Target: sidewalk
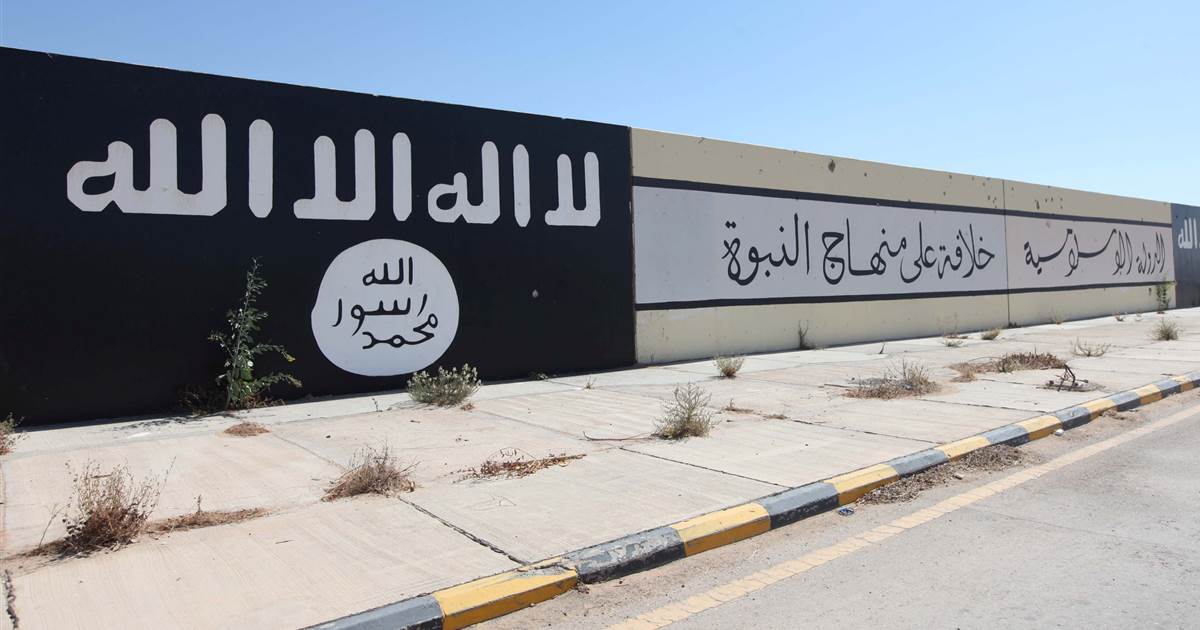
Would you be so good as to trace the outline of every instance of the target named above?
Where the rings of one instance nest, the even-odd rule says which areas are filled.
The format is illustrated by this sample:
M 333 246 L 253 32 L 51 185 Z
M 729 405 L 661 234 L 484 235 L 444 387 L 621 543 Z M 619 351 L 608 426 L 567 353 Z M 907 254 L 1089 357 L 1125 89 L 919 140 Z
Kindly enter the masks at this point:
M 271 514 L 245 522 L 148 537 L 115 552 L 48 563 L 21 559 L 6 559 L 22 628 L 300 627 L 362 611 L 803 485 L 1176 375 L 1200 371 L 1200 308 L 1167 313 L 1182 329 L 1179 341 L 1151 341 L 1156 315 L 1103 318 L 1005 331 L 993 342 L 973 334 L 959 347 L 948 347 L 940 337 L 751 356 L 735 379 L 718 379 L 711 360 L 486 386 L 473 398 L 473 410 L 415 406 L 404 393 L 304 403 L 237 414 L 270 427 L 270 433 L 245 439 L 222 434 L 233 418 L 169 418 L 32 431 L 0 463 L 4 487 L 2 553 L 7 557 L 63 535 L 62 524 L 51 515 L 69 500 L 71 484 L 66 466 L 127 464 L 136 475 L 169 473 L 154 519 L 192 512 L 199 494 L 206 510 L 268 508 Z M 417 490 L 394 499 L 373 497 L 321 503 L 322 492 L 358 448 L 386 444 L 405 461 L 415 463 Z M 1034 349 L 1067 359 L 1077 376 L 1100 387 L 1087 393 L 1038 388 L 1061 369 L 981 374 L 972 382 L 953 382 L 952 363 Z M 721 421 L 710 436 L 671 443 L 648 437 L 675 386 L 692 382 L 706 389 Z M 915 399 L 869 400 L 845 397 L 851 379 L 879 377 L 902 359 L 920 362 L 943 389 Z M 523 478 L 461 481 L 458 471 L 478 465 L 501 449 L 518 449 L 536 457 L 583 454 L 583 458 Z M 1072 357 L 1075 339 L 1112 346 L 1102 357 Z

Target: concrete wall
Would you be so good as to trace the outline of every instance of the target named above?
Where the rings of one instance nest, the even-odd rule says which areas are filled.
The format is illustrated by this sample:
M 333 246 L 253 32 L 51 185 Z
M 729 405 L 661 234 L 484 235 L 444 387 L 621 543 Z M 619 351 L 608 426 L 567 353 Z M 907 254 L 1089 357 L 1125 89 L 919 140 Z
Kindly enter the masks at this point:
M 829 345 L 1039 323 L 1055 320 L 1154 309 L 1154 283 L 1174 279 L 1170 204 L 636 129 L 631 134 L 634 211 L 635 286 L 637 353 L 640 362 L 660 362 L 730 353 L 794 349 L 802 326 L 815 344 Z

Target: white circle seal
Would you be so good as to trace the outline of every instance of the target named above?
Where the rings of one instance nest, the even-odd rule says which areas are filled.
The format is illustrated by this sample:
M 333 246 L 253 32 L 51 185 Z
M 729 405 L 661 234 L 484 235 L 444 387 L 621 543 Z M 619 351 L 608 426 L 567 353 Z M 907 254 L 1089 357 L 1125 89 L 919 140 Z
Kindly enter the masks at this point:
M 365 376 L 391 376 L 415 372 L 432 364 L 448 349 L 455 336 L 459 321 L 459 302 L 453 280 L 443 263 L 428 250 L 407 241 L 391 239 L 375 239 L 352 246 L 335 257 L 324 275 L 311 316 L 313 334 L 322 353 L 333 363 L 345 371 Z

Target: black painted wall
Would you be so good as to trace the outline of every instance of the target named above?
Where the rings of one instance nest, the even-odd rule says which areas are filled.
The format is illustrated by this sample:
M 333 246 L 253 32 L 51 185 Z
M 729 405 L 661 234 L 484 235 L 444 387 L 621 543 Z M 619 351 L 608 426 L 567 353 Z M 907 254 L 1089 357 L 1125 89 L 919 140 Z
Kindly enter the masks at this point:
M 244 273 L 252 257 L 260 258 L 268 285 L 259 305 L 270 314 L 260 338 L 287 346 L 297 361 L 259 365 L 261 371 L 284 367 L 305 382 L 303 390 L 277 389 L 285 397 L 373 391 L 403 387 L 409 375 L 368 376 L 341 369 L 319 349 L 313 330 L 334 324 L 313 310 L 330 262 L 348 248 L 377 238 L 401 241 L 429 250 L 453 278 L 460 320 L 450 345 L 429 367 L 475 364 L 485 380 L 625 365 L 635 362 L 631 239 L 629 130 L 625 127 L 180 72 L 0 48 L 0 217 L 0 416 L 11 411 L 31 424 L 155 412 L 174 408 L 182 385 L 212 383 L 223 358 L 206 336 L 223 325 L 225 311 L 241 294 Z M 220 116 L 225 126 L 227 202 L 212 217 L 130 212 L 114 200 L 100 211 L 83 211 L 68 198 L 67 174 L 78 162 L 110 159 L 109 142 L 122 141 L 132 148 L 132 189 L 141 192 L 150 184 L 150 124 L 162 117 L 178 131 L 178 190 L 190 194 L 201 189 L 201 120 L 210 113 Z M 374 134 L 375 210 L 368 220 L 297 219 L 292 202 L 314 196 L 314 141 L 324 134 L 336 145 L 336 188 L 342 201 L 355 197 L 354 136 L 362 128 Z M 465 173 L 472 205 L 483 199 L 481 148 L 489 140 L 497 146 L 500 216 L 491 223 L 435 222 L 426 206 L 430 189 Z M 571 158 L 574 208 L 586 208 L 584 155 L 592 152 L 598 165 L 600 219 L 595 225 L 548 225 L 544 214 L 559 205 L 557 163 L 561 153 Z M 249 208 L 249 125 L 260 118 L 273 127 L 272 207 L 263 219 Z M 375 302 L 338 305 L 339 326 L 413 317 L 421 291 L 406 295 L 401 281 L 380 302 L 377 317 L 363 316 Z M 401 222 L 393 213 L 392 136 L 404 132 L 411 143 L 411 214 Z M 528 150 L 530 218 L 524 228 L 516 221 L 513 150 L 519 145 Z M 407 322 L 396 342 L 370 349 L 399 356 L 426 348 L 420 326 L 429 315 Z M 398 272 L 386 256 L 346 277 L 361 293 L 371 270 L 382 279 Z M 120 175 L 88 179 L 81 192 L 99 200 L 120 184 Z M 452 298 L 426 286 L 424 294 L 444 309 Z M 425 331 L 448 336 L 447 314 Z M 458 199 L 450 193 L 437 205 L 444 210 Z M 150 200 L 143 209 L 163 210 L 163 203 Z M 414 278 L 430 268 L 422 259 Z
M 1176 297 L 1177 307 L 1183 308 L 1200 306 L 1200 207 L 1172 204 L 1172 217 L 1176 281 Z

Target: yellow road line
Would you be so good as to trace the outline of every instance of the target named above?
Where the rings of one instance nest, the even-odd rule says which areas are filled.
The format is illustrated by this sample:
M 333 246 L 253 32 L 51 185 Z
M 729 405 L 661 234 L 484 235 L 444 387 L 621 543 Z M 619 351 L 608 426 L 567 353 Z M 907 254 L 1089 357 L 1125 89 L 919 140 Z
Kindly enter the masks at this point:
M 1198 414 L 1200 410 L 1187 409 L 1162 419 L 1063 455 L 1043 464 L 1034 466 L 965 492 L 861 534 L 849 537 L 836 544 L 816 550 L 683 600 L 648 612 L 623 622 L 609 626 L 609 630 L 650 630 L 663 627 L 688 618 L 726 602 L 741 598 L 777 582 L 808 571 L 818 566 L 879 543 L 906 530 L 917 527 L 980 500 L 1042 476 Z

